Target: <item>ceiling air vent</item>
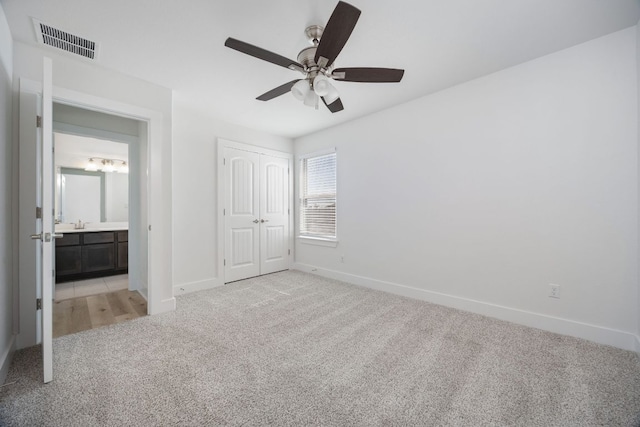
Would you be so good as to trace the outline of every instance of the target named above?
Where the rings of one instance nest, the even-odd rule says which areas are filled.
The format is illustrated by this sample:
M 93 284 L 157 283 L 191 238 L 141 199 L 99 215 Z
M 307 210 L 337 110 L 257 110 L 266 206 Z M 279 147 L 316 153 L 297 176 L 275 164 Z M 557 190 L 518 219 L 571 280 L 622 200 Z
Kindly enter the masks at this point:
M 98 43 L 43 23 L 32 17 L 37 38 L 40 43 L 89 59 L 95 60 L 97 57 L 98 47 Z

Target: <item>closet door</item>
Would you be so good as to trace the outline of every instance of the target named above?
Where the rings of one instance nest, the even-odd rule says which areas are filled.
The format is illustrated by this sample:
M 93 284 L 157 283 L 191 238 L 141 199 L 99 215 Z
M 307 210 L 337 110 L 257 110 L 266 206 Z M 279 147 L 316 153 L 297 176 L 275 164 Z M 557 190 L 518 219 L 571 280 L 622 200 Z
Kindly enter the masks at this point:
M 260 158 L 259 154 L 226 147 L 224 151 L 225 167 L 225 283 L 259 275 L 260 271 L 260 251 L 259 172 Z
M 260 155 L 260 271 L 260 275 L 288 269 L 289 235 L 289 163 L 288 159 L 264 155 Z

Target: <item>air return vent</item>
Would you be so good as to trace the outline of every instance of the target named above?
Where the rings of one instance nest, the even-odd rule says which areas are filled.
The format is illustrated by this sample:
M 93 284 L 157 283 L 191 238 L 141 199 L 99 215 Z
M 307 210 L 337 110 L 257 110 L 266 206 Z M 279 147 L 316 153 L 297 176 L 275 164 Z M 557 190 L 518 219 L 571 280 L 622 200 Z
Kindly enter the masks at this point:
M 89 59 L 94 60 L 97 58 L 98 47 L 98 43 L 85 38 L 62 30 L 41 22 L 32 17 L 37 38 L 40 43 Z

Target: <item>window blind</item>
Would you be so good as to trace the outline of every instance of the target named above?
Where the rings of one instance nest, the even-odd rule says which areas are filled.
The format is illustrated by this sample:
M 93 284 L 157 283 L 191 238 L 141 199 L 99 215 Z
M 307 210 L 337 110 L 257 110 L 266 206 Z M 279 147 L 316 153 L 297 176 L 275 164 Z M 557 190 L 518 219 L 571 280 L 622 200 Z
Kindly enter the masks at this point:
M 301 159 L 300 213 L 300 235 L 309 237 L 336 238 L 336 152 L 305 158 Z

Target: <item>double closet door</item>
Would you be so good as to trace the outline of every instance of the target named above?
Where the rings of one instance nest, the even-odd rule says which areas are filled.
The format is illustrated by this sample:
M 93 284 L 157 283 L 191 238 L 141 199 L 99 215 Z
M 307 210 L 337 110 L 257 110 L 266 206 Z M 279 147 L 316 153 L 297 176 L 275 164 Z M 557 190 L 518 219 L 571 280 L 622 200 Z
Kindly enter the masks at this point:
M 224 211 L 225 251 L 224 261 L 225 275 L 225 283 L 288 269 L 290 248 L 289 187 L 289 159 L 228 147 L 224 147 L 225 203 Z

